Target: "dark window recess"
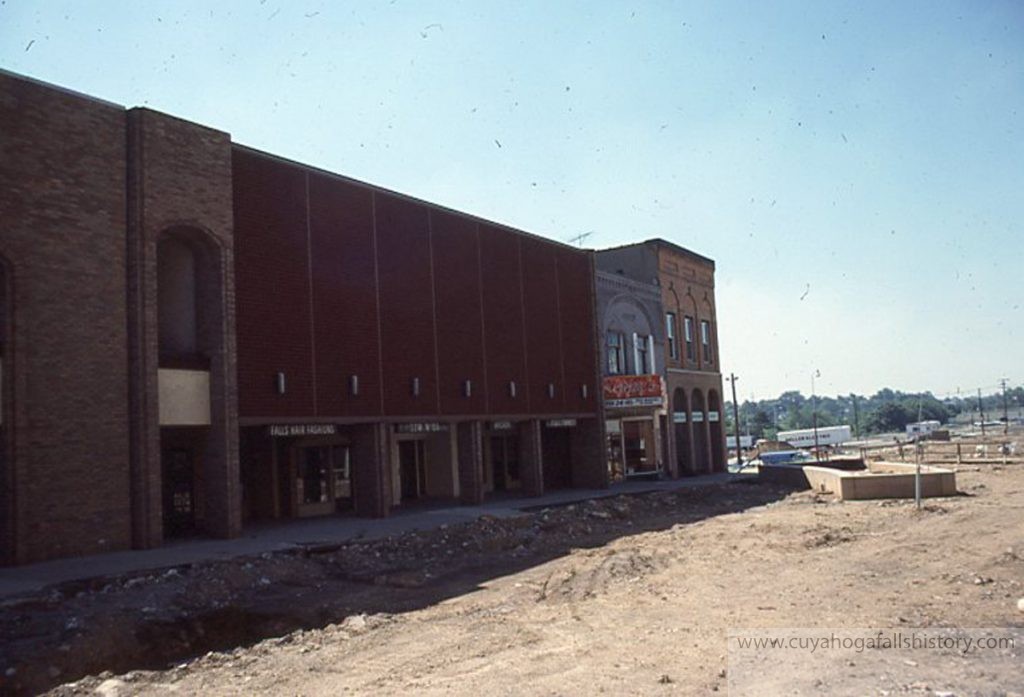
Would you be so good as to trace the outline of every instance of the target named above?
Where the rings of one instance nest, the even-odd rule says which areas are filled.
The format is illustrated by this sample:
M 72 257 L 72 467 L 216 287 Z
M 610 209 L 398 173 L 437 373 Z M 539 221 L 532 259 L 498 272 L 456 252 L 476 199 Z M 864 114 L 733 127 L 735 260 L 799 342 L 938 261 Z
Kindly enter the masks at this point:
M 676 334 L 676 314 L 670 312 L 666 314 L 666 332 L 669 355 L 671 359 L 678 359 L 678 346 Z
M 696 360 L 694 341 L 694 333 L 693 318 L 689 316 L 684 316 L 684 338 L 686 350 L 686 359 L 691 362 Z
M 622 374 L 626 372 L 624 346 L 624 337 L 622 333 L 614 332 L 608 332 L 606 340 L 607 347 L 608 367 L 608 373 L 612 375 Z
M 709 363 L 713 361 L 713 356 L 711 343 L 710 324 L 707 320 L 701 320 L 701 339 L 704 363 L 705 362 Z

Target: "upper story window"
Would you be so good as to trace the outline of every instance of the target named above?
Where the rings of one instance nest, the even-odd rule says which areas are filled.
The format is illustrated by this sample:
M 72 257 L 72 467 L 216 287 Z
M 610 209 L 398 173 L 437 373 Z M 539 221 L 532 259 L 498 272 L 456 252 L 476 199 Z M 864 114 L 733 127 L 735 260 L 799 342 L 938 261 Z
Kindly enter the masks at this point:
M 701 342 L 704 362 L 709 363 L 713 361 L 713 357 L 711 344 L 710 325 L 709 321 L 705 320 L 701 320 Z
M 157 305 L 159 348 L 161 356 L 193 355 L 198 353 L 198 334 L 197 269 L 196 256 L 190 245 L 174 237 L 166 237 L 159 242 L 157 250 Z
M 653 372 L 652 368 L 650 350 L 650 336 L 634 334 L 635 372 L 638 375 L 649 374 Z
M 622 374 L 626 372 L 624 345 L 624 337 L 622 333 L 616 332 L 608 332 L 606 338 L 607 360 L 607 372 L 612 375 Z
M 694 322 L 693 318 L 689 316 L 684 316 L 684 336 L 686 355 L 687 360 L 692 362 L 696 360 L 694 341 Z
M 669 355 L 671 359 L 678 359 L 678 345 L 675 328 L 676 324 L 676 315 L 671 312 L 666 313 L 666 332 Z

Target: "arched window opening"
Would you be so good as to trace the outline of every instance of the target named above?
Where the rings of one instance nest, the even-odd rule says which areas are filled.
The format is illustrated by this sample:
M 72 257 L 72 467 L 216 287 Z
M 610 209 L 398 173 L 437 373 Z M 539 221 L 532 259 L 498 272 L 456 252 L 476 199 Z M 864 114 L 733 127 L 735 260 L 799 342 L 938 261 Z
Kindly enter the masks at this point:
M 679 475 L 691 474 L 694 470 L 692 459 L 691 426 L 691 420 L 688 408 L 688 402 L 685 390 L 681 388 L 675 388 L 673 395 L 673 422 L 676 448 L 677 470 Z
M 191 245 L 173 236 L 167 236 L 158 243 L 157 267 L 159 353 L 161 357 L 189 357 L 199 354 L 198 329 L 197 256 Z
M 710 445 L 712 470 L 717 471 L 725 471 L 725 465 L 723 445 L 724 441 L 723 426 L 724 416 L 721 412 L 721 401 L 716 390 L 710 390 L 708 396 L 708 403 L 710 423 L 711 439 Z
M 708 446 L 709 437 L 708 418 L 703 393 L 695 388 L 692 393 L 692 411 L 694 454 L 694 469 L 698 472 L 707 472 L 710 468 Z

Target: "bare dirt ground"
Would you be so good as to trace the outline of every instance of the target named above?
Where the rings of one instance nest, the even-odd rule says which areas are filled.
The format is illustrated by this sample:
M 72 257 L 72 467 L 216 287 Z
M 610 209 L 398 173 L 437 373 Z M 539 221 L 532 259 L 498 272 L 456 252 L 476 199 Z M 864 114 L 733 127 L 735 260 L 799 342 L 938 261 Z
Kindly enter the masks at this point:
M 381 541 L 205 565 L 56 589 L 0 608 L 1 690 L 26 693 L 53 687 L 52 695 L 121 694 L 705 694 L 729 688 L 728 631 L 737 628 L 875 628 L 994 627 L 1024 629 L 1018 598 L 1024 597 L 1024 465 L 964 464 L 957 475 L 961 496 L 929 500 L 922 512 L 906 501 L 837 502 L 831 496 L 748 483 L 618 498 L 541 512 L 510 520 L 482 519 L 472 524 Z M 762 660 L 753 693 L 732 684 L 736 694 L 1024 694 L 1024 640 L 1011 649 L 966 655 L 943 651 L 883 656 L 837 652 L 785 666 Z

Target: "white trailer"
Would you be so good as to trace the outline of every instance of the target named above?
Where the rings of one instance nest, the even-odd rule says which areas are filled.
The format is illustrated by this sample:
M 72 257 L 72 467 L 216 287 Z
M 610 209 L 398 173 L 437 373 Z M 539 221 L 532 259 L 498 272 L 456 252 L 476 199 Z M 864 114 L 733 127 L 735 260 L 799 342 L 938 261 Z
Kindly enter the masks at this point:
M 852 440 L 852 431 L 849 425 L 822 427 L 817 428 L 817 445 L 822 446 L 834 446 Z M 778 432 L 777 439 L 799 448 L 812 448 L 816 446 L 815 433 L 815 428 Z
M 941 423 L 936 420 L 929 420 L 907 424 L 906 429 L 906 435 L 911 437 L 916 436 L 921 436 L 929 434 L 941 427 Z

